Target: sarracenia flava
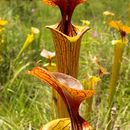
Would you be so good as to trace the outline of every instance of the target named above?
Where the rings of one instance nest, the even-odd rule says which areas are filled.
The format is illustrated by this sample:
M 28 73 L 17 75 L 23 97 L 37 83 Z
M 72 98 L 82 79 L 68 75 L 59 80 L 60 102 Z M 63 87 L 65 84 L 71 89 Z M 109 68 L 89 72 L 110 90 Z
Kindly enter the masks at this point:
M 116 91 L 117 82 L 119 78 L 120 70 L 122 61 L 123 53 L 125 48 L 128 43 L 128 40 L 126 36 L 128 34 L 130 34 L 130 27 L 125 25 L 120 21 L 111 21 L 110 20 L 109 25 L 112 27 L 118 30 L 119 34 L 120 32 L 121 39 L 117 40 L 113 40 L 112 43 L 114 46 L 114 54 L 113 58 L 112 71 L 111 77 L 109 85 L 110 92 L 109 93 L 109 107 L 108 122 L 107 130 L 112 130 L 113 128 L 114 123 L 112 126 L 111 112 L 112 106 L 113 108 L 114 99 Z
M 57 91 L 62 98 L 64 102 L 65 103 L 70 117 L 71 123 L 70 128 L 71 126 L 71 130 L 91 130 L 91 127 L 88 122 L 87 122 L 80 116 L 78 111 L 79 109 L 80 104 L 83 100 L 88 98 L 92 96 L 95 93 L 94 90 L 85 90 L 81 89 L 83 88 L 79 81 L 74 78 L 73 77 L 62 73 L 56 72 L 50 72 L 40 67 L 36 67 L 30 71 L 28 71 L 28 73 L 38 78 L 49 85 L 50 86 Z M 48 130 L 50 130 L 50 128 L 45 129 Z M 58 129 L 61 130 L 62 130 L 62 128 Z M 69 130 L 68 128 L 67 130 Z M 58 126 L 58 123 L 57 124 Z M 51 125 L 50 126 L 51 128 Z
M 72 76 L 76 78 L 77 78 L 78 68 L 79 55 L 80 49 L 80 45 L 82 37 L 85 32 L 89 30 L 89 27 L 87 26 L 82 27 L 73 25 L 71 23 L 72 13 L 73 15 L 74 10 L 78 4 L 85 2 L 85 0 L 43 0 L 43 2 L 51 6 L 58 6 L 60 10 L 62 18 L 60 22 L 56 24 L 51 26 L 47 26 L 47 28 L 49 28 L 51 30 L 55 48 L 56 52 L 56 56 L 57 68 L 58 72 L 61 72 Z M 65 106 L 63 102 L 59 96 L 57 100 L 58 107 L 59 117 L 67 117 L 67 110 L 65 110 Z

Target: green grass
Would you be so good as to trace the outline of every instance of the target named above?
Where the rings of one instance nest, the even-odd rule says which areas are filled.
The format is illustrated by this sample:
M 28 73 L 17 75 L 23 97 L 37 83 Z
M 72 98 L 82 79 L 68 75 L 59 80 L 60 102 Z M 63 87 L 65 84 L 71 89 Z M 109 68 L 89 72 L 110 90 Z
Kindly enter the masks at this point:
M 31 76 L 26 74 L 26 71 L 30 69 L 35 66 L 37 61 L 41 60 L 40 64 L 41 66 L 47 61 L 40 56 L 40 51 L 44 48 L 48 49 L 53 52 L 54 48 L 51 35 L 51 34 L 45 27 L 45 25 L 55 24 L 56 22 L 60 20 L 60 13 L 57 8 L 49 7 L 47 5 L 43 5 L 40 0 L 24 0 L 20 1 L 16 0 L 0 0 L 0 17 L 9 21 L 8 25 L 6 26 L 5 33 L 5 47 L 2 52 L 4 57 L 0 63 L 0 130 L 37 130 L 44 124 L 55 118 L 51 110 L 51 89 L 47 86 L 35 78 Z M 130 7 L 130 1 L 118 0 L 111 1 L 111 0 L 106 1 L 104 0 L 100 1 L 96 0 L 90 0 L 86 4 L 78 6 L 74 14 L 73 19 L 73 23 L 81 25 L 80 19 L 86 19 L 91 21 L 91 29 L 84 37 L 82 43 L 80 57 L 79 75 L 79 79 L 82 80 L 85 76 L 90 75 L 97 75 L 97 67 L 93 64 L 91 59 L 95 56 L 98 56 L 101 61 L 102 65 L 107 68 L 111 74 L 112 57 L 113 53 L 113 47 L 111 44 L 112 39 L 116 39 L 118 37 L 116 32 L 110 29 L 107 25 L 103 24 L 104 19 L 102 14 L 104 10 L 109 10 L 113 11 L 116 15 L 115 19 L 120 19 L 129 24 L 130 18 L 129 20 L 128 14 L 130 14 L 128 7 Z M 123 58 L 123 62 L 121 68 L 120 79 L 118 84 L 114 106 L 117 108 L 117 115 L 115 124 L 120 126 L 122 130 L 129 130 L 130 126 L 130 105 L 129 101 L 130 97 L 130 56 L 130 47 L 127 45 Z M 106 75 L 102 80 L 100 84 L 96 87 L 97 93 L 94 97 L 94 102 L 95 102 L 91 120 L 90 121 L 93 127 L 97 130 L 104 130 L 106 126 L 108 108 L 107 107 L 110 75 Z M 21 48 L 26 38 L 27 34 L 29 34 L 32 26 L 36 27 L 40 29 L 40 33 L 36 39 L 20 58 L 17 63 L 14 64 L 14 60 Z M 94 38 L 92 36 L 93 31 L 97 31 L 98 37 Z M 97 105 L 97 99 L 99 103 Z

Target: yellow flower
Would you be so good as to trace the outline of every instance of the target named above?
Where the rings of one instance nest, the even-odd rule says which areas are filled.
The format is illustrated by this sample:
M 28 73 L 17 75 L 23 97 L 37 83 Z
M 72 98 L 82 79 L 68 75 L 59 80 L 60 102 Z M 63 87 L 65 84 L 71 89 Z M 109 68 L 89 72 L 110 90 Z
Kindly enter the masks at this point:
M 109 11 L 104 11 L 103 14 L 105 16 L 114 16 L 115 14 Z
M 34 34 L 38 34 L 40 32 L 38 28 L 32 27 L 31 28 L 31 32 Z
M 89 26 L 90 25 L 90 21 L 88 20 L 82 20 L 80 21 L 84 24 L 83 25 Z
M 109 24 L 110 26 L 116 29 L 120 32 L 121 36 L 123 37 L 127 36 L 125 35 L 130 33 L 130 27 L 125 25 L 120 21 L 110 21 Z
M 19 58 L 22 54 L 28 47 L 33 41 L 35 37 L 34 38 L 34 34 L 28 34 L 26 39 L 21 49 L 16 58 L 16 60 L 19 59 Z
M 87 89 L 94 89 L 94 87 L 99 83 L 97 82 L 101 81 L 101 78 L 98 76 L 89 76 L 88 78 L 83 80 L 83 84 L 86 90 Z
M 112 45 L 121 44 L 122 42 L 122 40 L 112 40 Z
M 5 20 L 0 19 L 0 26 L 3 26 L 7 24 L 8 22 L 9 21 Z
M 128 44 L 128 40 L 126 38 L 122 43 L 122 40 L 112 40 L 112 45 L 122 44 L 127 45 Z

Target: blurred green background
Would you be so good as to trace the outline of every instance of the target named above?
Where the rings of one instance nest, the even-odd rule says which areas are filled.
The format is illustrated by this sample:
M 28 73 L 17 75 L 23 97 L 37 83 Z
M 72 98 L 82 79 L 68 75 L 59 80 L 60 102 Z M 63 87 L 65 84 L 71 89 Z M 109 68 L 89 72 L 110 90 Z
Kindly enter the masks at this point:
M 40 65 L 43 66 L 47 61 L 42 57 L 40 55 L 41 50 L 45 48 L 51 51 L 54 51 L 53 40 L 52 42 L 51 33 L 44 26 L 54 24 L 60 21 L 60 13 L 57 7 L 50 7 L 46 5 L 40 0 L 0 0 L 0 18 L 8 21 L 8 23 L 5 27 L 4 36 L 4 46 L 1 53 L 2 53 L 0 61 L 0 130 L 37 130 L 44 124 L 55 118 L 54 114 L 51 110 L 51 92 L 50 88 L 35 78 L 31 76 L 26 74 L 26 71 L 36 66 L 37 61 L 41 60 Z M 81 20 L 88 20 L 91 22 L 90 26 L 91 30 L 85 34 L 82 41 L 80 57 L 79 70 L 79 80 L 81 80 L 88 75 L 97 75 L 97 70 L 96 66 L 92 63 L 92 59 L 97 56 L 104 67 L 111 73 L 112 58 L 113 52 L 113 47 L 111 43 L 112 39 L 118 39 L 118 33 L 112 29 L 111 30 L 107 24 L 105 24 L 107 17 L 103 16 L 103 12 L 107 10 L 111 11 L 116 14 L 112 19 L 118 20 L 122 20 L 126 24 L 130 26 L 130 0 L 89 0 L 84 4 L 80 4 L 76 9 L 73 16 L 72 22 L 77 25 L 82 25 Z M 129 130 L 130 128 L 130 59 L 130 49 L 129 44 L 125 50 L 123 58 L 123 62 L 121 68 L 120 79 L 118 83 L 115 104 L 114 104 L 117 109 L 117 115 L 116 119 L 115 124 L 120 126 L 120 130 Z M 108 76 L 103 77 L 101 83 L 96 86 L 97 93 L 94 98 L 95 103 L 99 99 L 99 104 L 94 106 L 94 110 L 92 114 L 92 119 L 90 121 L 95 130 L 105 130 L 106 125 L 105 119 L 107 112 L 107 100 L 109 89 L 108 87 L 109 83 L 110 75 L 106 75 Z M 14 61 L 18 54 L 27 36 L 30 32 L 31 27 L 35 27 L 39 28 L 40 32 L 36 37 L 32 44 L 29 47 L 22 55 L 14 66 Z M 92 35 L 96 33 L 95 37 Z

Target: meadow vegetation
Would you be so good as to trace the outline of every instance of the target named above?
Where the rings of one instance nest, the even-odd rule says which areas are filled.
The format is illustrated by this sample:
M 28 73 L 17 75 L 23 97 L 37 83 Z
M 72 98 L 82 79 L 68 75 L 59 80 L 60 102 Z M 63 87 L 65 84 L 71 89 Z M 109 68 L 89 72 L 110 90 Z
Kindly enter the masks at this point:
M 4 28 L 4 44 L 0 50 L 0 130 L 37 130 L 44 124 L 56 118 L 51 108 L 52 103 L 51 100 L 51 89 L 46 85 L 41 82 L 37 79 L 28 75 L 29 74 L 25 73 L 36 65 L 38 61 L 40 66 L 42 66 L 47 63 L 47 60 L 40 55 L 43 48 L 51 51 L 55 51 L 52 39 L 51 34 L 45 27 L 47 25 L 51 25 L 55 23 L 60 20 L 60 13 L 57 8 L 49 7 L 41 2 L 41 0 L 0 0 L 0 18 L 8 21 Z M 113 50 L 112 40 L 118 39 L 119 35 L 117 31 L 110 28 L 107 22 L 109 16 L 104 16 L 103 13 L 104 11 L 108 10 L 116 14 L 111 18 L 114 20 L 120 20 L 127 25 L 130 26 L 130 0 L 106 0 L 101 0 L 99 3 L 99 0 L 88 0 L 88 2 L 82 5 L 79 5 L 75 11 L 72 20 L 74 24 L 82 25 L 81 20 L 89 20 L 91 29 L 85 34 L 82 40 L 80 54 L 79 69 L 78 78 L 81 82 L 90 76 L 95 76 L 99 74 L 99 68 L 94 61 L 96 56 L 103 68 L 106 68 L 109 74 L 103 76 L 100 82 L 95 86 L 96 92 L 93 98 L 93 109 L 91 115 L 91 119 L 88 119 L 94 130 L 105 130 L 107 121 L 108 109 L 109 82 L 112 69 L 112 64 Z M 116 94 L 114 100 L 114 107 L 113 109 L 115 124 L 114 130 L 130 130 L 130 51 L 129 40 L 124 52 L 118 84 L 116 90 Z M 39 33 L 35 37 L 35 38 L 28 47 L 16 61 L 16 59 L 26 39 L 27 35 L 31 33 L 31 27 L 35 27 L 39 29 Z M 85 108 L 84 101 L 81 108 L 81 115 L 87 119 L 84 109 Z M 128 34 L 128 40 L 130 37 Z

